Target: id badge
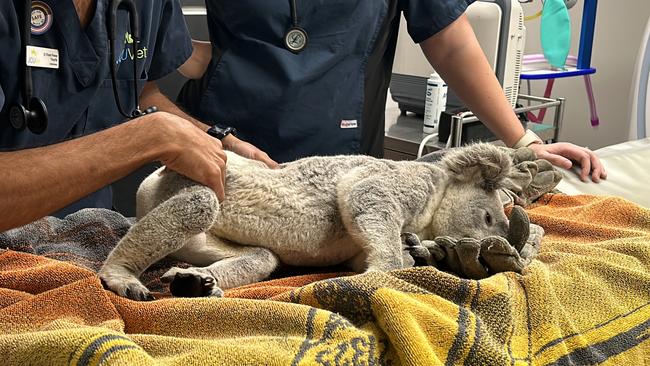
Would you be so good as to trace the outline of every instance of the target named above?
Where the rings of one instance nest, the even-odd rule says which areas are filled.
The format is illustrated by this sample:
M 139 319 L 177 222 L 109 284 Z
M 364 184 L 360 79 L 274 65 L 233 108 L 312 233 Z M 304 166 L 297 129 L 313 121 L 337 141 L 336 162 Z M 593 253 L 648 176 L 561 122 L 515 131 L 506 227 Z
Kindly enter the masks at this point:
M 43 68 L 58 69 L 59 67 L 59 51 L 56 49 L 47 48 L 31 46 L 26 46 L 26 64 L 27 66 Z

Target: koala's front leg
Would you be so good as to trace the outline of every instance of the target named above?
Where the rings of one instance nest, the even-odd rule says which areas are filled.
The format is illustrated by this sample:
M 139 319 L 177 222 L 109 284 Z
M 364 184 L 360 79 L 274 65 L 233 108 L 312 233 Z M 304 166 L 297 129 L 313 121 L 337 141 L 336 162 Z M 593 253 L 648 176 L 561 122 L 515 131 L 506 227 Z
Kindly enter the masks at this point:
M 402 233 L 403 251 L 403 260 L 404 268 L 410 268 L 416 266 L 425 266 L 433 264 L 433 259 L 431 253 L 428 248 L 424 246 L 417 235 L 413 233 Z
M 99 273 L 100 277 L 106 286 L 120 295 L 138 300 L 148 300 L 152 298 L 147 288 L 137 279 L 149 266 L 183 247 L 190 238 L 207 230 L 212 226 L 219 210 L 219 203 L 214 192 L 207 187 L 196 185 L 182 190 L 150 211 L 135 224 L 131 228 L 109 255 Z
M 366 256 L 366 271 L 388 271 L 396 269 L 400 269 L 404 267 L 400 234 L 398 224 L 389 222 L 385 218 L 380 215 L 370 214 L 362 214 L 353 216 L 349 223 L 346 224 L 347 229 L 363 248 L 365 248 Z
M 404 266 L 401 235 L 405 222 L 412 220 L 415 214 L 420 212 L 427 201 L 431 185 L 422 180 L 431 176 L 433 167 L 429 168 L 426 163 L 424 167 L 405 167 L 403 171 L 386 166 L 363 167 L 354 170 L 341 179 L 337 188 L 338 203 L 345 228 L 355 241 L 363 248 L 366 255 L 366 271 L 386 271 L 403 268 Z

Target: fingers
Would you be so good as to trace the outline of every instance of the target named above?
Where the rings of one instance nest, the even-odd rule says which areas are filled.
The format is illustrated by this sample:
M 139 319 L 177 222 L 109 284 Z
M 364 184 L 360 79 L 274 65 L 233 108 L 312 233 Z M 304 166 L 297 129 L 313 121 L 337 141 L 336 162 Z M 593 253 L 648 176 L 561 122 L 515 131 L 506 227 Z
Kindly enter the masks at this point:
M 593 152 L 589 150 L 591 158 L 592 171 L 591 173 L 593 182 L 598 183 L 603 179 L 607 179 L 607 173 L 602 163 L 597 155 Z
M 260 152 L 255 158 L 255 160 L 261 161 L 265 164 L 270 168 L 275 169 L 279 167 L 279 164 L 270 158 L 266 153 Z
M 593 182 L 598 183 L 603 179 L 606 178 L 606 173 L 603 166 L 598 157 L 595 153 L 587 149 L 587 151 L 590 157 L 591 173 L 591 178 Z
M 592 179 L 595 183 L 600 181 L 600 175 L 602 170 L 602 166 L 599 159 L 595 153 L 587 148 L 579 147 L 571 144 L 566 146 L 566 149 L 563 151 L 565 156 L 571 157 L 580 164 L 581 169 L 579 174 L 581 181 L 586 182 L 589 178 L 590 172 L 592 175 Z
M 171 141 L 175 142 L 164 145 L 168 148 L 160 157 L 160 161 L 166 166 L 165 171 L 173 171 L 212 189 L 221 203 L 225 198 L 225 189 L 227 156 L 221 141 L 210 136 L 203 131 L 186 120 L 173 116 L 160 115 L 168 117 L 164 120 L 167 133 L 164 137 L 164 141 Z
M 549 152 L 543 152 L 537 154 L 539 158 L 544 159 L 550 162 L 554 165 L 568 170 L 569 169 L 573 166 L 573 163 L 568 159 L 560 155 L 548 153 Z
M 225 198 L 225 165 L 221 165 L 222 161 L 216 163 L 217 169 L 209 173 L 203 178 L 203 182 L 198 181 L 207 186 L 214 191 L 218 199 L 221 203 Z
M 219 179 L 217 180 L 218 184 L 212 185 L 210 188 L 214 191 L 218 198 L 219 202 L 223 202 L 225 198 L 225 184 L 223 180 Z M 221 175 L 224 176 L 226 175 Z
M 268 154 L 259 149 L 253 145 L 249 143 L 236 139 L 232 139 L 231 143 L 229 144 L 227 148 L 232 151 L 240 155 L 250 159 L 255 160 L 262 162 L 270 168 L 274 169 L 279 167 L 279 164 L 269 157 Z
M 597 183 L 606 178 L 607 174 L 598 156 L 592 151 L 585 147 L 581 147 L 568 143 L 558 143 L 541 146 L 535 150 L 539 157 L 549 161 L 555 165 L 566 169 L 570 169 L 573 161 L 577 162 L 580 166 L 579 178 L 583 181 L 588 181 L 590 173 L 593 182 Z
M 589 174 L 591 171 L 591 157 L 589 153 L 588 154 L 586 150 L 585 149 L 581 155 L 580 153 L 580 161 L 579 161 L 581 168 L 580 176 L 580 180 L 584 182 L 588 180 Z
M 213 187 L 211 187 L 215 192 L 219 201 L 222 202 L 225 198 L 226 171 L 227 158 L 223 150 L 217 150 L 217 157 L 215 162 L 218 168 L 218 172 L 214 175 L 218 175 L 215 180 L 216 185 Z

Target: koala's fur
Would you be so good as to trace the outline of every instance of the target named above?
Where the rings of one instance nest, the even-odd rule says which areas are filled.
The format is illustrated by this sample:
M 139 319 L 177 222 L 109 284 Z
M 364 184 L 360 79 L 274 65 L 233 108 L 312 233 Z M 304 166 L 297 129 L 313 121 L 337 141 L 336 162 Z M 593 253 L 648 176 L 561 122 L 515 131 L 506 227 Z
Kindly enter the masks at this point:
M 363 156 L 312 157 L 281 165 L 280 169 L 269 169 L 261 163 L 228 153 L 225 199 L 220 205 L 212 190 L 175 173 L 156 171 L 143 182 L 137 194 L 137 221 L 108 257 L 99 274 L 105 285 L 121 295 L 136 299 L 151 299 L 151 294 L 137 279 L 149 266 L 167 256 L 198 266 L 186 269 L 173 268 L 163 276 L 175 295 L 221 295 L 221 289 L 244 285 L 265 279 L 280 263 L 303 266 L 349 265 L 354 271 L 386 271 L 414 265 L 411 257 L 403 256 L 401 233 L 416 233 L 421 240 L 431 240 L 439 236 L 483 238 L 492 235 L 507 236 L 508 224 L 497 190 L 510 171 L 512 163 L 506 152 L 489 144 L 475 144 L 449 153 L 438 163 L 386 160 Z

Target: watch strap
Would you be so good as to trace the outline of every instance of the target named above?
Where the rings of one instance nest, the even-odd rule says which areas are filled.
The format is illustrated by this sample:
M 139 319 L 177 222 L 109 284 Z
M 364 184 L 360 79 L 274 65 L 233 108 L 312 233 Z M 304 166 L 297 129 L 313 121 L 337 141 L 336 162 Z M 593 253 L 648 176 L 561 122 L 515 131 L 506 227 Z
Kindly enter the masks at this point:
M 519 149 L 517 148 L 527 147 L 535 143 L 543 144 L 543 142 L 541 138 L 531 130 L 527 129 L 524 135 L 516 142 L 514 146 L 511 147 L 514 149 Z

